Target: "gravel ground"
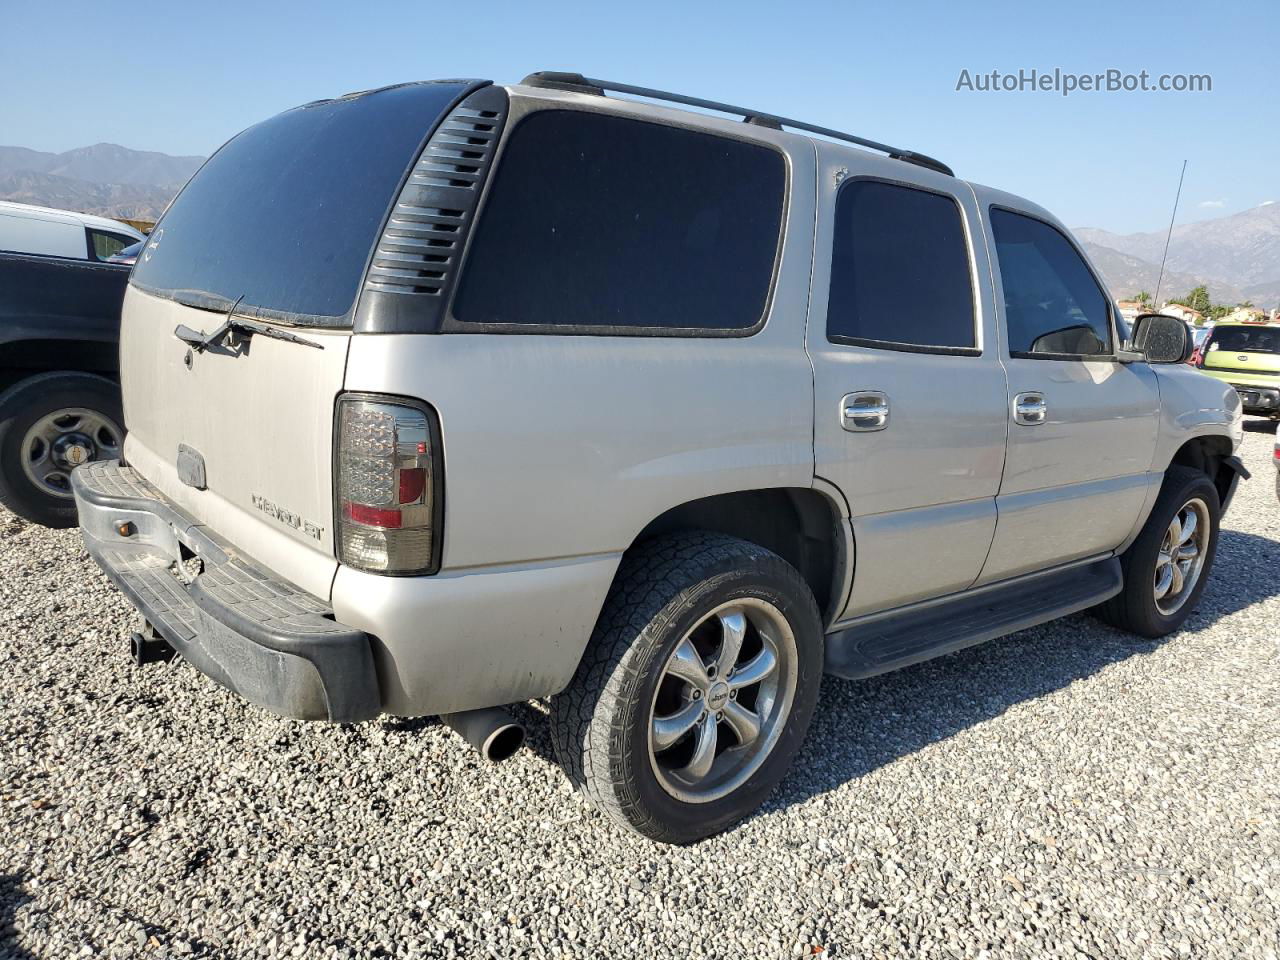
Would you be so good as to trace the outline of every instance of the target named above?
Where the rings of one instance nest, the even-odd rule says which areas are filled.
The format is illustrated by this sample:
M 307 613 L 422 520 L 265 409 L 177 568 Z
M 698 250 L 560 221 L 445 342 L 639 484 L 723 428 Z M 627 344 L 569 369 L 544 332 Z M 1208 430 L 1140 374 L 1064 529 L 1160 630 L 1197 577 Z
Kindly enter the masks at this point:
M 1224 530 L 1212 583 L 1185 631 L 1161 643 L 1134 639 L 1081 615 L 870 682 L 827 681 L 809 744 L 785 784 L 759 814 L 730 834 L 684 849 L 659 847 L 620 833 L 573 795 L 551 758 L 545 719 L 528 706 L 532 748 L 503 766 L 487 767 L 435 721 L 381 721 L 343 728 L 284 721 L 249 707 L 180 663 L 135 670 L 124 656 L 131 611 L 83 552 L 76 532 L 45 531 L 0 514 L 0 958 L 132 957 L 608 956 L 681 957 L 893 956 L 1277 957 L 1280 922 L 1280 518 L 1271 463 L 1272 427 L 1251 421 L 1243 454 L 1256 479 L 1242 486 Z

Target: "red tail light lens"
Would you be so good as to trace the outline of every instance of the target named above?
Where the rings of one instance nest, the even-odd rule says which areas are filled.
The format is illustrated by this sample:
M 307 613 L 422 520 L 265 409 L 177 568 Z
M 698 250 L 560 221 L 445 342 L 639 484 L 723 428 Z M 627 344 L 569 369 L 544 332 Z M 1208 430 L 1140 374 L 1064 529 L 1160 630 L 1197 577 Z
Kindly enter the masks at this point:
M 432 410 L 407 403 L 362 396 L 347 396 L 338 401 L 336 472 L 338 555 L 340 563 L 371 572 L 399 575 L 434 573 L 439 564 L 438 431 Z

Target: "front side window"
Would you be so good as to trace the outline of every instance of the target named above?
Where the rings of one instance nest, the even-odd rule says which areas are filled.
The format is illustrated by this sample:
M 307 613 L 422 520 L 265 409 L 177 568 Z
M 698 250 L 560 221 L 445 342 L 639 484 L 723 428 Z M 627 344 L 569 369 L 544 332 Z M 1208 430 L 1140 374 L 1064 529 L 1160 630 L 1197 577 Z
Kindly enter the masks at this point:
M 893 349 L 922 349 L 938 352 L 976 353 L 974 300 L 967 241 L 959 207 L 953 198 L 922 190 L 871 180 L 855 180 L 843 185 L 837 199 L 827 325 L 829 341 Z
M 94 256 L 97 260 L 103 261 L 135 242 L 134 238 L 112 233 L 95 230 L 88 230 L 89 239 L 91 243 Z
M 1107 299 L 1082 258 L 1063 234 L 1043 221 L 1004 210 L 991 209 L 991 221 L 1002 281 L 1009 351 L 1013 357 L 1071 357 L 1111 355 L 1110 313 Z
M 780 239 L 786 179 L 783 155 L 765 146 L 670 126 L 587 112 L 548 110 L 528 115 L 510 132 L 477 226 L 451 314 L 459 324 L 550 328 L 572 332 L 749 331 L 764 320 Z

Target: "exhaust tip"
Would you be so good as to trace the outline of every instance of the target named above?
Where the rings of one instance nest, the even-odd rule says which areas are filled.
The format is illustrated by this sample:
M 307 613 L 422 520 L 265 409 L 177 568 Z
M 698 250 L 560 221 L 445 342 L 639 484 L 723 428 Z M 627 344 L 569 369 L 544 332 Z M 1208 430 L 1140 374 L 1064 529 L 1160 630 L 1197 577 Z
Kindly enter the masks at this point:
M 525 742 L 526 734 L 524 727 L 514 721 L 496 729 L 492 733 L 485 741 L 480 752 L 490 762 L 498 763 L 508 759 L 518 752 Z
M 485 760 L 496 763 L 509 759 L 524 745 L 526 733 L 524 727 L 502 708 L 484 708 L 475 710 L 443 715 L 441 719 L 473 747 Z

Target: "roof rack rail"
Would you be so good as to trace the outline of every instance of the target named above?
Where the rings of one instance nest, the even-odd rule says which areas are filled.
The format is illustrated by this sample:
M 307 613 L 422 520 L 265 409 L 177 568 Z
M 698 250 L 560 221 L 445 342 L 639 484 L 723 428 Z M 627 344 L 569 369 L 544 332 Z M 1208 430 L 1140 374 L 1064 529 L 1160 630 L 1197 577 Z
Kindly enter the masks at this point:
M 528 75 L 522 82 L 527 85 L 603 96 L 606 90 L 649 99 L 666 101 L 739 116 L 749 123 L 776 129 L 787 127 L 850 143 L 886 154 L 890 157 L 930 169 L 948 176 L 955 176 L 953 170 L 944 163 L 921 153 L 901 149 L 833 129 L 727 104 L 654 89 L 585 77 L 578 73 L 553 71 L 539 71 Z

